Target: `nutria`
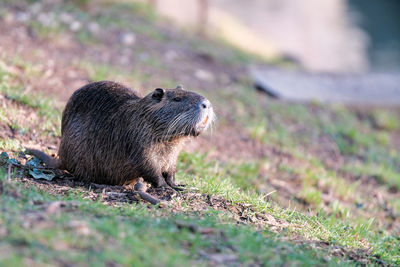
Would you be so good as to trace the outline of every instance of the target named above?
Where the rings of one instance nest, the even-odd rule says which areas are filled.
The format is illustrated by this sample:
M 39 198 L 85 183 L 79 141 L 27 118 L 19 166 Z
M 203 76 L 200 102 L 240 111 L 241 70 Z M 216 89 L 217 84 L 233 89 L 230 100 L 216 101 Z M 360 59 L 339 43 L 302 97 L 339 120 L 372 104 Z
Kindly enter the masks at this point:
M 140 97 L 136 92 L 118 83 L 107 81 L 91 83 L 75 91 L 69 100 L 62 115 L 61 134 L 61 141 L 59 149 L 59 159 L 53 158 L 37 150 L 28 150 L 28 153 L 35 155 L 50 167 L 64 169 L 71 173 L 78 179 L 83 181 L 115 185 L 122 185 L 141 177 L 156 187 L 178 187 L 174 181 L 177 157 L 185 140 L 192 136 L 197 136 L 206 129 L 214 121 L 214 113 L 210 102 L 205 98 L 193 92 L 187 91 L 180 86 L 175 89 L 164 89 L 158 88 L 144 97 Z

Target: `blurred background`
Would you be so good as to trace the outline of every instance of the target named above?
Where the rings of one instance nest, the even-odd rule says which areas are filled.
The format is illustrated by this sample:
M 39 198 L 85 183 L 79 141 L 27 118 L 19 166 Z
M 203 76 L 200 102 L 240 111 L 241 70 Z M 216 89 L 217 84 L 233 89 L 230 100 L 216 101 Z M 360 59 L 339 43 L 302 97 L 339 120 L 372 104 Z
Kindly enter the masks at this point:
M 184 2 L 177 0 L 153 0 L 152 3 L 156 11 L 170 18 L 184 27 L 198 29 L 204 33 L 222 38 L 250 52 L 256 53 L 268 59 L 280 56 L 290 59 L 298 63 L 307 70 L 311 71 L 340 73 L 347 72 L 357 73 L 371 71 L 381 71 L 400 72 L 400 19 L 398 15 L 400 11 L 400 2 L 395 0 L 376 1 L 372 0 L 328 0 L 324 1 L 312 0 L 250 0 L 245 2 L 238 0 L 189 0 Z
M 252 53 L 268 61 L 281 60 L 292 63 L 295 68 L 304 72 L 338 74 L 343 76 L 314 75 L 272 72 L 261 68 L 252 69 L 252 75 L 260 89 L 272 95 L 295 100 L 310 100 L 314 99 L 322 101 L 398 105 L 400 101 L 399 77 L 400 69 L 400 2 L 395 0 L 376 1 L 372 0 L 328 0 L 324 1 L 312 0 L 249 0 L 245 5 L 242 1 L 214 0 L 191 0 L 182 2 L 178 0 L 145 0 L 151 4 L 155 11 L 170 19 L 179 26 L 206 36 L 223 40 L 247 52 Z

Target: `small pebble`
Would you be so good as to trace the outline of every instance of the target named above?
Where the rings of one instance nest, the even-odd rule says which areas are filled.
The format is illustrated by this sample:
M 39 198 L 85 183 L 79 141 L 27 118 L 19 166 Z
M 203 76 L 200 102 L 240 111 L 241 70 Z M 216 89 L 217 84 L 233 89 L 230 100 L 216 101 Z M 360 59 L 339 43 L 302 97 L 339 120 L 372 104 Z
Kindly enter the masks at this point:
M 70 25 L 70 30 L 74 32 L 79 31 L 81 29 L 82 25 L 79 21 L 73 21 Z
M 135 43 L 136 39 L 136 38 L 135 34 L 134 34 L 130 32 L 125 32 L 120 35 L 120 40 L 123 45 L 127 46 L 131 46 Z

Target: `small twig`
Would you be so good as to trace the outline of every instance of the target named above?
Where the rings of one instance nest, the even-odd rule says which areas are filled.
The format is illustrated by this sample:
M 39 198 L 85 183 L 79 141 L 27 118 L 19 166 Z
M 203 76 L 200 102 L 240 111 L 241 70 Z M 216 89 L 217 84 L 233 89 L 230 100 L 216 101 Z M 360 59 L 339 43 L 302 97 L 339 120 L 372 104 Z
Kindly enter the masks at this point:
M 134 191 L 135 196 L 139 199 L 142 199 L 154 205 L 160 204 L 162 202 L 157 198 L 156 198 L 145 192 L 139 191 Z
M 272 194 L 278 191 L 276 190 L 274 190 L 266 194 L 262 197 L 264 199 L 271 195 Z
M 51 168 L 39 166 L 31 167 L 33 166 L 23 165 L 24 164 L 10 162 L 9 164 L 23 169 L 27 169 L 29 170 L 34 168 L 42 170 L 46 170 L 51 171 L 56 169 L 52 168 Z
M 139 178 L 139 179 L 135 185 L 134 186 L 134 194 L 135 194 L 137 198 L 142 199 L 154 205 L 160 204 L 162 202 L 159 199 L 152 196 L 146 192 L 147 188 L 146 184 L 144 183 L 143 178 Z

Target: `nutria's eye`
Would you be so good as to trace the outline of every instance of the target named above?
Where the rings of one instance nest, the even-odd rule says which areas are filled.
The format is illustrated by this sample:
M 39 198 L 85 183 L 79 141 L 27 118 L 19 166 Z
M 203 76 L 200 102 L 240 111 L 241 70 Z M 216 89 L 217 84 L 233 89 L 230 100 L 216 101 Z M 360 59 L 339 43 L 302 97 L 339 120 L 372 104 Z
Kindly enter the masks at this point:
M 183 99 L 179 97 L 174 97 L 176 98 L 171 99 L 176 102 L 179 102 Z

